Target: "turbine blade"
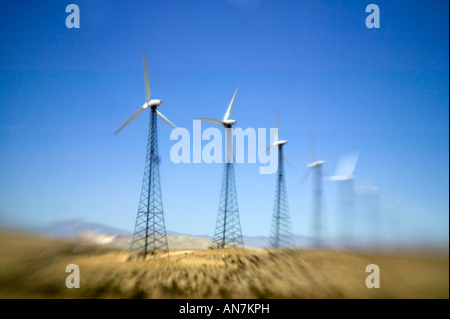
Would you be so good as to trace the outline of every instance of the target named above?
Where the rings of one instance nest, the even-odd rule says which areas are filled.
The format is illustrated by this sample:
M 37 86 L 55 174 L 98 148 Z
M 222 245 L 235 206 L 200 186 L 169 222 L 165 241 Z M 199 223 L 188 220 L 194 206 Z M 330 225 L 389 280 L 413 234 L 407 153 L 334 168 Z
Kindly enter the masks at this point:
M 377 187 L 366 185 L 364 186 L 356 186 L 354 190 L 357 195 L 364 196 L 375 196 L 379 194 Z
M 228 120 L 229 116 L 230 116 L 231 112 L 235 99 L 238 89 L 237 87 L 236 90 L 230 103 L 226 113 L 223 120 L 224 121 Z
M 355 168 L 358 160 L 359 155 L 360 154 L 356 152 L 354 153 L 347 154 L 343 156 L 341 156 L 341 157 L 336 168 L 335 175 L 338 176 L 352 177 Z
M 276 131 L 273 143 L 276 143 L 278 141 L 279 131 L 279 108 L 277 109 L 276 118 Z
M 214 123 L 216 124 L 220 124 L 223 125 L 223 122 L 217 119 L 205 118 L 196 118 L 203 121 Z
M 304 172 L 301 178 L 302 183 L 305 183 L 309 176 L 312 170 L 312 168 L 308 167 L 307 167 Z
M 157 115 L 160 117 L 167 123 L 175 129 L 176 129 L 176 126 L 171 122 L 157 110 L 156 111 Z
M 115 131 L 116 136 L 126 125 L 127 125 L 142 112 L 147 108 L 143 107 L 142 107 L 131 116 L 120 128 Z
M 282 158 L 285 160 L 289 167 L 292 167 L 291 163 L 289 161 L 285 155 L 286 154 L 282 153 Z
M 326 176 L 323 178 L 330 180 L 331 176 L 332 177 L 327 171 L 322 168 L 321 167 L 322 172 L 321 170 L 322 176 Z
M 311 133 L 309 143 L 309 162 L 312 163 L 316 161 L 317 160 L 316 147 L 316 141 L 315 134 L 313 133 Z
M 144 49 L 143 51 L 144 70 L 145 81 L 146 99 L 147 103 L 150 99 L 151 93 L 151 89 L 149 79 L 148 68 L 146 55 Z
M 270 145 L 263 151 L 257 156 L 260 157 L 267 152 L 273 147 L 276 145 L 272 144 Z

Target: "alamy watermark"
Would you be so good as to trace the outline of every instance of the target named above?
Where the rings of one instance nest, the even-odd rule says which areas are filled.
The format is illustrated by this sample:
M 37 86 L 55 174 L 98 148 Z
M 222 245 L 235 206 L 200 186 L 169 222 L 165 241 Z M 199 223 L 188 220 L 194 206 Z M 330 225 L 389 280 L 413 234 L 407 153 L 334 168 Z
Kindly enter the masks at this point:
M 365 283 L 367 288 L 371 289 L 374 288 L 380 288 L 380 269 L 378 265 L 374 264 L 368 264 L 366 268 L 366 272 L 371 273 L 366 277 L 366 281 Z
M 370 29 L 373 28 L 380 28 L 380 10 L 377 4 L 368 4 L 366 8 L 365 13 L 370 13 L 366 18 L 366 22 L 365 20 L 366 27 Z
M 271 148 L 267 156 L 264 152 L 267 147 L 266 141 L 267 135 L 267 128 L 261 128 L 255 129 L 250 127 L 244 130 L 240 127 L 234 128 L 225 128 L 225 141 L 222 134 L 223 130 L 213 127 L 207 128 L 202 133 L 201 120 L 193 120 L 192 140 L 191 133 L 185 128 L 178 128 L 171 131 L 170 139 L 177 141 L 171 148 L 170 153 L 170 158 L 172 162 L 176 164 L 183 163 L 224 163 L 229 163 L 233 162 L 238 163 L 244 163 L 246 158 L 248 163 L 253 163 L 268 164 L 259 168 L 259 174 L 272 174 L 276 172 L 278 167 L 278 148 Z M 270 128 L 270 140 L 274 140 L 277 133 L 278 128 Z M 202 147 L 202 141 L 208 141 L 208 143 Z M 223 145 L 225 145 L 225 149 L 223 152 Z M 235 153 L 233 151 L 235 145 Z
M 66 18 L 65 23 L 67 28 L 71 29 L 72 28 L 80 28 L 80 10 L 78 5 L 74 4 L 70 4 L 66 6 L 66 10 L 65 11 L 66 13 L 70 13 Z
M 66 273 L 70 273 L 66 278 L 66 279 L 65 283 L 67 288 L 71 289 L 72 288 L 80 288 L 80 270 L 78 265 L 74 264 L 69 264 L 68 266 L 67 264 L 65 271 Z

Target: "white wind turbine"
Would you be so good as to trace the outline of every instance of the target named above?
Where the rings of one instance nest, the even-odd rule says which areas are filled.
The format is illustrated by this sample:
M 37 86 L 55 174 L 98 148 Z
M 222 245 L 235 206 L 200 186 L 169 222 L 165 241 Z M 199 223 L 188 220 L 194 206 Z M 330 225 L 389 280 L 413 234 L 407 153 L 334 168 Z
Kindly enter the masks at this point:
M 323 190 L 322 181 L 324 173 L 322 167 L 326 162 L 322 160 L 317 160 L 316 151 L 315 139 L 314 134 L 311 139 L 310 150 L 310 162 L 307 167 L 302 177 L 302 181 L 305 183 L 309 176 L 312 172 L 314 173 L 313 188 L 313 230 L 315 234 L 314 243 L 315 247 L 320 248 L 323 246 L 323 216 L 324 212 L 323 197 Z
M 263 151 L 259 154 L 259 158 L 260 157 L 274 147 L 278 147 L 280 149 L 283 145 L 287 143 L 287 140 L 278 140 L 279 130 L 279 114 L 277 111 L 276 124 L 276 130 L 273 142 Z M 281 152 L 281 155 L 284 160 L 289 164 L 287 165 L 291 165 L 289 161 L 287 159 L 283 152 Z
M 355 193 L 354 186 L 354 181 L 355 177 L 353 174 L 360 154 L 356 152 L 347 154 L 341 157 L 339 161 L 334 175 L 329 177 L 329 180 L 339 182 L 339 204 L 341 224 L 341 235 L 344 245 L 350 245 L 352 248 L 353 234 L 353 218 L 355 201 L 354 194 Z
M 273 142 L 262 152 L 258 155 L 261 156 L 267 152 L 273 147 L 277 147 L 278 151 L 278 159 L 277 178 L 275 196 L 275 201 L 273 211 L 271 237 L 270 244 L 272 248 L 290 248 L 293 244 L 293 240 L 287 197 L 286 185 L 283 160 L 290 164 L 283 152 L 283 147 L 287 142 L 287 140 L 278 140 L 279 122 L 279 115 L 277 112 L 276 123 L 276 131 Z
M 355 187 L 355 194 L 358 195 L 364 199 L 364 205 L 362 210 L 363 216 L 361 216 L 364 220 L 368 227 L 364 229 L 369 238 L 367 239 L 369 246 L 376 247 L 380 245 L 382 225 L 381 215 L 380 198 L 380 193 L 377 187 L 369 185 Z
M 225 162 L 230 164 L 233 160 L 232 142 L 231 129 L 232 125 L 236 124 L 236 120 L 234 120 L 230 119 L 230 116 L 233 106 L 238 89 L 237 87 L 230 103 L 224 116 L 222 120 L 218 119 L 208 118 L 197 118 L 197 119 L 208 122 L 223 125 L 225 129 L 226 134 L 225 139 L 226 137 L 226 153 Z
M 162 114 L 156 109 L 156 108 L 162 104 L 162 100 L 156 99 L 150 99 L 151 95 L 151 90 L 148 71 L 147 59 L 144 51 L 143 53 L 144 67 L 145 83 L 146 97 L 146 101 L 141 108 L 136 111 L 125 123 L 116 130 L 115 134 L 117 134 L 141 113 L 148 108 L 149 108 L 153 111 L 161 118 L 167 123 L 174 128 L 177 127 L 171 122 Z
M 397 245 L 401 246 L 401 222 L 399 212 L 400 206 L 394 198 L 388 196 L 382 195 L 376 186 L 368 185 L 356 187 L 355 190 L 356 194 L 365 200 L 365 216 L 368 228 L 365 232 L 371 236 L 368 241 L 368 244 L 372 246 L 372 248 L 382 248 L 383 246 L 388 244 L 393 246 Z
M 226 146 L 225 155 L 225 169 L 222 186 L 221 198 L 219 206 L 219 212 L 216 224 L 216 228 L 213 243 L 213 247 L 218 249 L 231 248 L 239 248 L 243 247 L 243 240 L 241 230 L 238 206 L 235 182 L 233 161 L 234 163 L 232 139 L 232 125 L 236 124 L 236 120 L 229 119 L 233 106 L 238 88 L 237 88 L 230 103 L 223 119 L 201 118 L 196 118 L 200 120 L 217 124 L 223 125 L 225 129 Z
M 153 253 L 158 250 L 168 252 L 169 250 L 165 227 L 164 215 L 161 194 L 159 172 L 158 140 L 157 137 L 157 118 L 158 116 L 174 128 L 176 128 L 174 124 L 161 114 L 157 109 L 163 102 L 157 99 L 150 99 L 151 91 L 146 56 L 144 51 L 143 53 L 145 82 L 146 100 L 143 106 L 132 115 L 114 134 L 118 133 L 135 118 L 146 109 L 150 109 L 150 120 L 147 147 L 146 162 L 144 171 L 144 175 L 134 233 L 130 249 L 138 252 L 137 256 L 143 256 L 144 260 L 149 252 Z

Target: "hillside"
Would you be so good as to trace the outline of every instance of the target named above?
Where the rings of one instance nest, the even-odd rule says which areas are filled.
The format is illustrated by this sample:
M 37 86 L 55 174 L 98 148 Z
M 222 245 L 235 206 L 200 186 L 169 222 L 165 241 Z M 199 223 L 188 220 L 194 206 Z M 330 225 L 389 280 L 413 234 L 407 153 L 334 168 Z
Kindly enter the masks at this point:
M 102 224 L 74 219 L 76 220 L 63 220 L 51 223 L 40 228 L 27 229 L 27 231 L 41 235 L 59 238 L 70 238 L 81 241 L 96 242 L 98 245 L 103 243 L 115 248 L 124 249 L 128 249 L 130 240 L 132 236 L 132 232 Z M 168 230 L 166 232 L 168 239 L 170 250 L 201 249 L 208 249 L 213 238 L 211 236 L 186 234 Z M 265 236 L 247 236 L 243 235 L 244 245 L 249 248 L 264 248 L 269 246 L 269 237 Z M 294 235 L 294 245 L 298 247 L 308 247 L 310 244 L 310 239 L 304 236 Z M 111 241 L 105 242 L 105 241 L 109 237 Z
M 0 298 L 7 298 L 285 298 L 449 298 L 449 264 L 447 258 L 398 255 L 369 255 L 357 253 L 309 250 L 278 251 L 257 249 L 249 250 L 205 250 L 172 252 L 169 259 L 166 255 L 158 255 L 136 263 L 126 252 L 98 246 L 90 246 L 80 249 L 79 244 L 66 240 L 56 240 L 2 232 L 0 236 Z M 366 266 L 373 263 L 379 265 L 381 272 L 381 289 L 369 289 L 365 287 Z M 68 289 L 65 285 L 66 275 L 65 269 L 68 264 L 76 264 L 80 267 L 81 287 L 77 289 Z

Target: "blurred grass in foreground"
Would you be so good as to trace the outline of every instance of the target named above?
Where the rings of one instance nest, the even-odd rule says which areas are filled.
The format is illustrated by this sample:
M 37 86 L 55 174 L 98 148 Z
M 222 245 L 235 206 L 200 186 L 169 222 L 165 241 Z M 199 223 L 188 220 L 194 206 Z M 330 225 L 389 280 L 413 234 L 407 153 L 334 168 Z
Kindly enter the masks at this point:
M 172 252 L 169 259 L 161 255 L 154 259 L 150 256 L 147 261 L 131 262 L 127 252 L 92 246 L 80 250 L 79 244 L 68 241 L 60 241 L 2 231 L 0 235 L 0 298 L 449 298 L 449 264 L 447 255 L 426 257 L 420 255 L 384 254 L 370 255 L 361 253 L 312 250 L 295 250 L 285 251 L 263 250 L 217 251 L 213 250 Z M 368 264 L 376 264 L 380 267 L 381 289 L 368 289 L 365 285 L 366 274 L 365 269 Z M 80 268 L 80 289 L 67 289 L 64 282 L 69 274 L 64 270 L 68 264 L 77 264 Z

